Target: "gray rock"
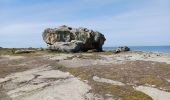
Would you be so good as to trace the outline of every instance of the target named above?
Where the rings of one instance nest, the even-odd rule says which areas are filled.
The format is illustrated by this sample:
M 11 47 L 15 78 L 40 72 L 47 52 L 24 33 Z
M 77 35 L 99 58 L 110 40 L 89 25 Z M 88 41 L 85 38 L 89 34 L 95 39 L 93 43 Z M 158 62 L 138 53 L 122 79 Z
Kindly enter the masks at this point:
M 102 47 L 106 39 L 105 39 L 104 35 L 99 32 L 87 29 L 88 28 L 75 28 L 69 27 L 65 25 L 64 25 L 57 28 L 52 29 L 50 28 L 45 29 L 42 36 L 43 36 L 43 40 L 48 44 L 49 48 L 49 49 L 53 50 L 70 52 L 87 51 L 93 49 L 95 49 L 99 51 L 102 51 Z
M 122 46 L 124 47 L 119 47 L 114 50 L 113 49 L 113 53 L 118 53 L 123 52 L 130 51 L 130 48 L 126 46 Z
M 82 48 L 80 47 L 84 44 L 83 43 L 82 41 L 76 41 L 72 40 L 71 42 L 57 42 L 52 45 L 49 45 L 49 49 L 51 50 L 55 50 L 65 52 L 77 52 Z

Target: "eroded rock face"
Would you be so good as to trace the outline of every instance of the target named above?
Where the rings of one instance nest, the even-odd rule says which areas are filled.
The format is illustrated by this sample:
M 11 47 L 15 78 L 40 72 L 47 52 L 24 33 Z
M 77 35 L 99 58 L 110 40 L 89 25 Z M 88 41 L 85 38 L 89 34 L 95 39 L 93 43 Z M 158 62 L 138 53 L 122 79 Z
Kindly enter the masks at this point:
M 85 51 L 93 49 L 95 49 L 99 51 L 102 51 L 102 47 L 106 39 L 105 39 L 104 35 L 99 32 L 95 31 L 85 28 L 74 28 L 63 25 L 57 28 L 52 29 L 50 28 L 45 29 L 43 33 L 43 40 L 48 44 L 50 49 L 53 50 L 72 52 Z

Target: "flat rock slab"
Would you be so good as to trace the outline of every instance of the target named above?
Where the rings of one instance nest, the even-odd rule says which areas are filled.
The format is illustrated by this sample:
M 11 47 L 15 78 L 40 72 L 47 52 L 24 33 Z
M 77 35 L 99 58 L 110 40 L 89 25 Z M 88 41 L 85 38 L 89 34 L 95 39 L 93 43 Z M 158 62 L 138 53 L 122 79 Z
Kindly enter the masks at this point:
M 163 91 L 156 88 L 145 86 L 139 86 L 135 88 L 137 90 L 143 92 L 151 97 L 152 97 L 153 100 L 170 100 L 170 92 Z
M 127 61 L 138 61 L 136 60 L 148 61 L 159 62 L 163 62 L 169 64 L 170 64 L 170 53 L 156 53 L 142 52 L 138 53 L 132 52 L 125 52 L 127 53 L 122 53 L 110 55 L 100 55 L 103 59 L 107 60 L 108 63 L 112 63 L 121 64 L 125 63 Z
M 1 78 L 0 80 L 0 84 L 1 86 L 4 90 L 4 95 L 5 95 L 13 100 L 84 100 L 92 97 L 87 96 L 88 93 L 91 88 L 90 86 L 83 82 L 78 79 L 69 73 L 67 72 L 63 72 L 58 70 L 54 70 L 49 66 L 47 67 L 42 67 L 29 70 L 22 72 L 14 73 L 4 78 Z

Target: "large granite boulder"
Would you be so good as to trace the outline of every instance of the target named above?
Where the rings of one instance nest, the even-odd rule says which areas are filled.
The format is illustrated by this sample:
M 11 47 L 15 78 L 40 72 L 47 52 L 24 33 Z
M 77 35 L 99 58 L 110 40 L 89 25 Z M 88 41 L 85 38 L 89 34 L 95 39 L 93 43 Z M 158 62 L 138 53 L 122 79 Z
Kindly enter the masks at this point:
M 43 40 L 48 44 L 49 48 L 49 49 L 54 50 L 66 52 L 70 52 L 87 51 L 92 49 L 96 49 L 98 51 L 102 51 L 102 47 L 106 39 L 105 39 L 104 35 L 99 32 L 95 31 L 85 28 L 75 28 L 69 27 L 65 25 L 64 25 L 57 28 L 52 29 L 50 28 L 45 29 L 43 33 Z

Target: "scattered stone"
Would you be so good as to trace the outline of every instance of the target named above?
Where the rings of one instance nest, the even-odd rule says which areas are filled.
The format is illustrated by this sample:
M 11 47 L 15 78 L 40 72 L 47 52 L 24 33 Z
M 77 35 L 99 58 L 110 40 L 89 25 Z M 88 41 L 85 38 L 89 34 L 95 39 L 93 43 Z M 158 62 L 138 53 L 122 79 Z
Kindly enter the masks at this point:
M 113 49 L 113 53 L 118 53 L 123 52 L 130 51 L 130 48 L 126 46 L 122 47 L 119 47 L 114 50 Z
M 48 44 L 50 50 L 54 50 L 64 52 L 73 52 L 86 51 L 90 50 L 95 49 L 98 51 L 102 51 L 102 47 L 106 39 L 105 38 L 103 34 L 99 32 L 95 31 L 85 28 L 75 28 L 69 27 L 65 25 L 64 25 L 57 28 L 52 29 L 50 28 L 45 29 L 42 36 L 43 36 L 43 40 Z

